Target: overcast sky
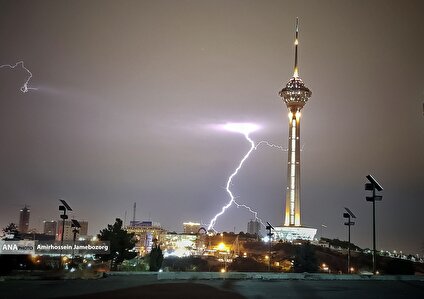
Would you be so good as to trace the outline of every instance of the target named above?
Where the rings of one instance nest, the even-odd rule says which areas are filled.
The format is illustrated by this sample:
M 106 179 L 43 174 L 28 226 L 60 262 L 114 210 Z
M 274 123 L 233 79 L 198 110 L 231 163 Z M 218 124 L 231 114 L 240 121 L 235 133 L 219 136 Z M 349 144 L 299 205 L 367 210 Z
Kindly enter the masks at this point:
M 24 69 L 0 68 L 0 227 L 19 219 L 19 209 L 28 204 L 31 209 L 30 226 L 42 230 L 42 220 L 59 219 L 58 198 L 64 198 L 74 210 L 75 219 L 88 220 L 90 233 L 94 234 L 118 217 L 131 219 L 133 202 L 137 202 L 137 219 L 159 221 L 166 229 L 180 231 L 184 221 L 209 221 L 229 199 L 225 189 L 226 181 L 250 146 L 241 134 L 215 130 L 209 125 L 230 122 L 253 122 L 262 127 L 250 136 L 257 142 L 264 140 L 287 147 L 288 133 L 287 109 L 278 94 L 292 75 L 294 23 L 300 17 L 300 76 L 313 94 L 303 110 L 301 134 L 302 220 L 304 225 L 318 228 L 318 235 L 346 240 L 347 232 L 342 215 L 345 206 L 358 216 L 352 231 L 352 241 L 363 248 L 372 247 L 372 205 L 365 201 L 365 176 L 372 173 L 384 187 L 383 200 L 377 204 L 377 248 L 403 250 L 409 253 L 423 253 L 424 201 L 424 30 L 423 1 L 0 1 L 0 64 L 13 64 L 22 60 L 34 75 L 28 86 L 39 88 L 23 94 L 19 89 L 28 77 Z M 233 182 L 232 189 L 238 200 L 258 211 L 259 217 L 276 225 L 283 224 L 288 153 L 263 147 L 253 153 Z M 217 222 L 215 228 L 220 231 L 245 231 L 252 214 L 241 208 L 231 207 Z

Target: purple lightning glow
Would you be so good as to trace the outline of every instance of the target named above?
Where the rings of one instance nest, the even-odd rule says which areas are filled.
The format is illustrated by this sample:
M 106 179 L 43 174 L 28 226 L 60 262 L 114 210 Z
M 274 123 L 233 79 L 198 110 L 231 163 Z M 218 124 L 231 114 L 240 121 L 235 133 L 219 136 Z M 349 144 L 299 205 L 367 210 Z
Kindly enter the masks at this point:
M 27 93 L 30 90 L 38 90 L 37 88 L 29 87 L 28 86 L 29 82 L 33 76 L 31 72 L 28 68 L 25 67 L 24 62 L 25 61 L 20 61 L 13 65 L 8 64 L 2 65 L 0 65 L 0 68 L 4 68 L 7 67 L 13 69 L 15 69 L 19 64 L 28 74 L 27 80 L 24 83 L 20 89 L 23 93 Z

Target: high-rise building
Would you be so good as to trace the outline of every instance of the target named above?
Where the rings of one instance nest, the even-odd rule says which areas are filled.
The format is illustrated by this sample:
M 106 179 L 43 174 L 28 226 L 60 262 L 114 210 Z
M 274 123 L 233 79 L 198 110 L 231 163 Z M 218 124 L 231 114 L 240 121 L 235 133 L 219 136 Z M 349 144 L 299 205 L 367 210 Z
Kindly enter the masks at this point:
M 83 236 L 87 236 L 88 234 L 88 221 L 79 221 L 80 226 L 79 235 Z
M 155 238 L 160 245 L 163 241 L 164 235 L 166 234 L 166 230 L 161 227 L 160 223 L 149 221 L 131 221 L 129 226 L 125 228 L 128 233 L 134 233 L 136 241 L 135 249 L 140 253 L 138 254 L 143 256 L 151 251 L 154 240 Z
M 30 211 L 27 207 L 26 204 L 23 209 L 20 210 L 19 225 L 18 229 L 21 234 L 24 234 L 28 232 L 30 215 Z
M 197 234 L 201 228 L 201 224 L 199 223 L 190 222 L 186 222 L 184 223 L 183 224 L 183 230 L 185 234 Z
M 57 223 L 56 221 L 43 221 L 44 228 L 43 229 L 43 233 L 46 235 L 52 235 L 52 236 L 56 235 Z
M 299 75 L 298 56 L 299 32 L 298 19 L 296 19 L 294 49 L 294 68 L 293 75 L 283 89 L 278 93 L 286 105 L 288 110 L 289 131 L 288 136 L 288 152 L 287 175 L 287 180 L 284 227 L 277 227 L 275 237 L 283 239 L 313 239 L 316 233 L 316 229 L 310 228 L 302 227 L 301 222 L 301 207 L 300 203 L 301 181 L 300 170 L 301 170 L 300 147 L 300 130 L 301 110 L 311 96 L 311 91 L 305 85 Z
M 68 241 L 73 240 L 74 234 L 71 220 L 65 220 L 63 239 L 64 241 Z M 87 236 L 88 232 L 88 221 L 78 221 L 80 225 L 81 226 L 77 235 L 77 239 L 81 236 Z M 60 220 L 56 223 L 58 223 L 57 232 L 57 240 L 61 240 L 62 230 L 63 224 L 63 220 Z
M 255 220 L 251 220 L 248 222 L 247 229 L 247 233 L 255 235 L 259 235 L 261 225 L 259 221 Z

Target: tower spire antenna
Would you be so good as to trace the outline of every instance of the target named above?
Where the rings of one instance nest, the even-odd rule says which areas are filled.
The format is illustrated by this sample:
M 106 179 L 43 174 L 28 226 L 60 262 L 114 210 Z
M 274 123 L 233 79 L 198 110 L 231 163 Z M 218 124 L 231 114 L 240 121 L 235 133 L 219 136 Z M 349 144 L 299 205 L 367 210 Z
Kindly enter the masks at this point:
M 298 62 L 298 45 L 299 25 L 299 20 L 297 16 L 296 20 L 295 29 L 295 43 L 294 41 L 295 49 L 295 60 L 293 77 L 297 78 L 299 77 Z

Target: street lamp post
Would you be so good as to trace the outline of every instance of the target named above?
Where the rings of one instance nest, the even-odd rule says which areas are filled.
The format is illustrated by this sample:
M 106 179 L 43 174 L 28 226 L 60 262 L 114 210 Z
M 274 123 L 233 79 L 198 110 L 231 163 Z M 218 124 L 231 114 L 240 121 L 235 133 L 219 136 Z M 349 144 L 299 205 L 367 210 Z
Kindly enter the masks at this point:
M 272 271 L 271 270 L 271 266 L 272 248 L 272 239 L 273 233 L 270 231 L 274 229 L 274 228 L 268 221 L 267 223 L 266 230 L 268 230 L 268 231 L 267 235 L 269 239 L 269 250 L 268 267 L 268 272 Z
M 64 200 L 60 199 L 59 201 L 62 203 L 59 207 L 59 211 L 63 211 L 63 214 L 59 216 L 62 220 L 62 223 L 61 240 L 60 256 L 58 257 L 60 258 L 59 263 L 59 270 L 62 266 L 62 250 L 64 238 L 64 236 L 65 220 L 68 219 L 68 215 L 66 215 L 67 210 L 68 211 L 72 211 L 72 209 Z
M 73 219 L 70 221 L 72 222 L 71 225 L 73 233 L 73 241 L 72 258 L 72 262 L 74 262 L 74 261 L 75 249 L 74 251 L 76 240 L 76 236 L 79 232 L 81 227 L 80 223 L 77 220 Z
M 328 228 L 327 227 L 327 225 L 323 224 L 321 224 L 322 229 L 321 230 L 321 239 L 325 238 L 324 237 L 324 229 Z
M 365 186 L 365 190 L 373 191 L 372 192 L 372 196 L 370 197 L 366 196 L 366 201 L 371 201 L 373 204 L 373 273 L 375 276 L 376 272 L 376 241 L 375 220 L 375 201 L 380 201 L 382 200 L 382 196 L 376 195 L 376 190 L 378 191 L 382 191 L 383 189 L 381 185 L 370 175 L 365 176 L 369 181 L 371 183 L 366 183 Z
M 345 207 L 345 209 L 347 212 L 348 213 L 343 213 L 343 217 L 346 218 L 347 218 L 347 222 L 346 222 L 343 224 L 348 226 L 348 254 L 347 273 L 349 274 L 351 272 L 350 267 L 351 269 L 350 264 L 351 256 L 350 252 L 351 240 L 350 227 L 356 223 L 352 221 L 351 222 L 351 218 L 355 219 L 356 217 L 349 209 Z

